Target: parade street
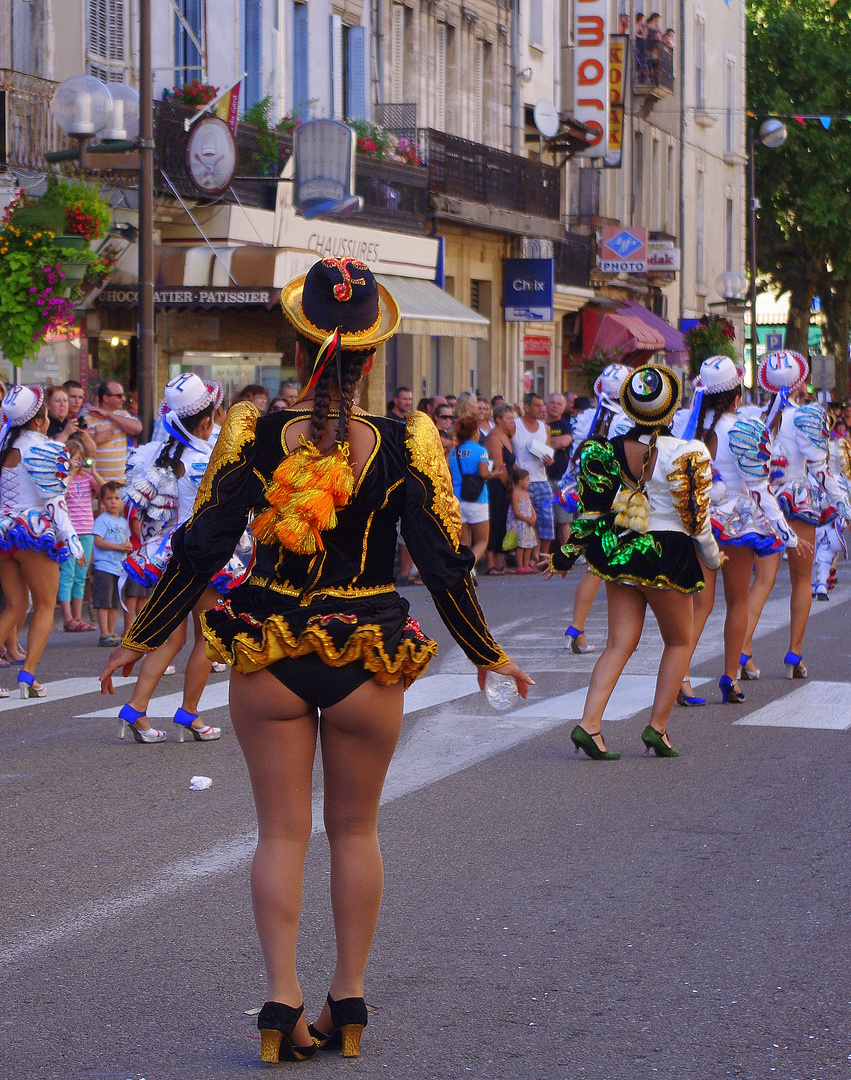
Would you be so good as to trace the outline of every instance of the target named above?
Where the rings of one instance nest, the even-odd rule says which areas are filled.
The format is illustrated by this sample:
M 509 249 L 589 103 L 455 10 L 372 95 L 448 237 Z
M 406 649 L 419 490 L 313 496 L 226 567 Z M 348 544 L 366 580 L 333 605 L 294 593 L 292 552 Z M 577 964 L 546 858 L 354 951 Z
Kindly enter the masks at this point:
M 280 1074 L 428 1080 L 455 1078 L 554 1080 L 699 1080 L 851 1078 L 851 985 L 848 980 L 849 766 L 851 759 L 851 569 L 840 561 L 838 587 L 827 604 L 814 604 L 804 648 L 809 680 L 784 680 L 789 584 L 783 563 L 753 650 L 763 678 L 742 684 L 744 705 L 720 705 L 722 604 L 720 594 L 692 668 L 694 689 L 709 698 L 706 708 L 674 708 L 669 731 L 679 759 L 646 758 L 638 736 L 648 717 L 661 640 L 652 620 L 616 691 L 603 725 L 607 744 L 624 755 L 617 763 L 574 756 L 567 734 L 578 719 L 595 658 L 565 652 L 563 636 L 580 570 L 564 580 L 485 578 L 478 589 L 494 635 L 537 682 L 526 702 L 501 715 L 490 709 L 468 662 L 443 628 L 425 588 L 404 590 L 414 614 L 442 646 L 427 674 L 408 692 L 402 740 L 388 776 L 380 827 L 386 874 L 385 900 L 366 983 L 370 1020 L 358 1061 L 321 1053 L 307 1064 L 279 1066 Z M 3 885 L 0 901 L 0 964 L 4 981 L 0 1075 L 11 1080 L 214 1080 L 265 1075 L 255 1017 L 265 997 L 264 969 L 252 918 L 247 876 L 256 832 L 251 791 L 227 711 L 227 673 L 213 676 L 202 700 L 203 719 L 224 728 L 220 742 L 146 745 L 119 738 L 118 707 L 129 697 L 123 680 L 114 699 L 99 697 L 96 678 L 107 652 L 94 646 L 95 635 L 54 633 L 39 669 L 47 698 L 0 701 Z M 328 854 L 318 803 L 307 862 L 299 966 L 307 1014 L 316 1017 L 327 990 L 335 950 L 327 896 Z M 148 714 L 169 729 L 181 689 L 179 678 L 162 680 Z M 588 640 L 601 648 L 606 630 L 602 595 L 587 622 Z M 208 790 L 190 791 L 195 774 L 213 779 Z

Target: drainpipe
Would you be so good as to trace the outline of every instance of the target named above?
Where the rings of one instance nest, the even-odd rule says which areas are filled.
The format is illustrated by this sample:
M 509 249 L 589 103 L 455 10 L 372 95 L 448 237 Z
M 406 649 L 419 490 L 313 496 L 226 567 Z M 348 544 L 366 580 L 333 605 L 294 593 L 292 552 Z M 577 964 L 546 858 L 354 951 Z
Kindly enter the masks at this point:
M 510 47 L 511 69 L 510 102 L 511 132 L 510 146 L 512 154 L 519 154 L 518 141 L 518 87 L 519 45 L 518 40 L 519 0 L 511 0 L 511 40 Z
M 687 129 L 685 95 L 686 62 L 685 49 L 686 37 L 685 31 L 686 25 L 686 5 L 685 0 L 681 0 L 680 5 L 681 30 L 680 37 L 680 85 L 681 107 L 680 140 L 679 215 L 679 242 L 681 262 L 679 288 L 679 317 L 681 326 L 685 310 L 685 292 L 684 288 L 685 272 L 685 250 L 684 235 L 685 213 L 685 179 L 684 175 L 686 135 Z

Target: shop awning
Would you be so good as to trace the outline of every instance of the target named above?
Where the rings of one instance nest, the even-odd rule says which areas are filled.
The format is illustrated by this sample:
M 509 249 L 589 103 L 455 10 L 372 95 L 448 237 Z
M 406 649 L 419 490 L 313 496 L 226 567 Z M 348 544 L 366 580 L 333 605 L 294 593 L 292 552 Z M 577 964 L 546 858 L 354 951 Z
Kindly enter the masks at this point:
M 660 334 L 664 340 L 665 359 L 668 364 L 675 366 L 685 366 L 688 362 L 689 354 L 682 333 L 672 326 L 659 316 L 634 301 L 626 301 L 619 305 L 616 313 L 641 320 L 650 328 Z
M 378 274 L 378 280 L 393 294 L 400 306 L 401 316 L 400 333 L 422 336 L 488 339 L 490 331 L 489 321 L 479 313 L 467 307 L 429 281 Z
M 665 340 L 659 332 L 649 327 L 641 318 L 586 307 L 583 313 L 583 350 L 588 356 L 595 348 L 614 355 L 631 364 L 641 363 L 665 348 Z

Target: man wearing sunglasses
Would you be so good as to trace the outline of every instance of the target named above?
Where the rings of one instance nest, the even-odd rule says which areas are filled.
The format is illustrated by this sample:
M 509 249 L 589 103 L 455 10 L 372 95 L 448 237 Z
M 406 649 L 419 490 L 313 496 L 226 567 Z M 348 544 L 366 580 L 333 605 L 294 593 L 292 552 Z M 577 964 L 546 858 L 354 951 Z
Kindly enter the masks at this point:
M 98 404 L 90 407 L 86 416 L 87 432 L 94 440 L 96 447 L 94 462 L 96 471 L 107 481 L 125 482 L 128 437 L 135 438 L 142 432 L 142 424 L 125 408 L 126 396 L 120 384 L 110 380 L 101 383 L 98 387 Z

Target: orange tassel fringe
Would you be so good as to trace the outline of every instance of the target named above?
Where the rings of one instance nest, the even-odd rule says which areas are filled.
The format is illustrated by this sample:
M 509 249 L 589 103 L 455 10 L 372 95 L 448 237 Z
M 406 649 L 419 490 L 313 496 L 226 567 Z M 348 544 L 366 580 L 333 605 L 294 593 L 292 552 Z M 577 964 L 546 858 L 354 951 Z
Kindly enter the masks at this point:
M 296 554 L 311 555 L 325 550 L 319 533 L 337 527 L 336 510 L 348 504 L 354 488 L 354 478 L 348 460 L 348 447 L 337 447 L 331 454 L 323 456 L 313 444 L 303 439 L 301 448 L 284 459 L 274 472 L 272 480 L 265 492 L 269 507 L 254 519 L 251 530 L 258 542 L 265 544 L 279 543 Z

